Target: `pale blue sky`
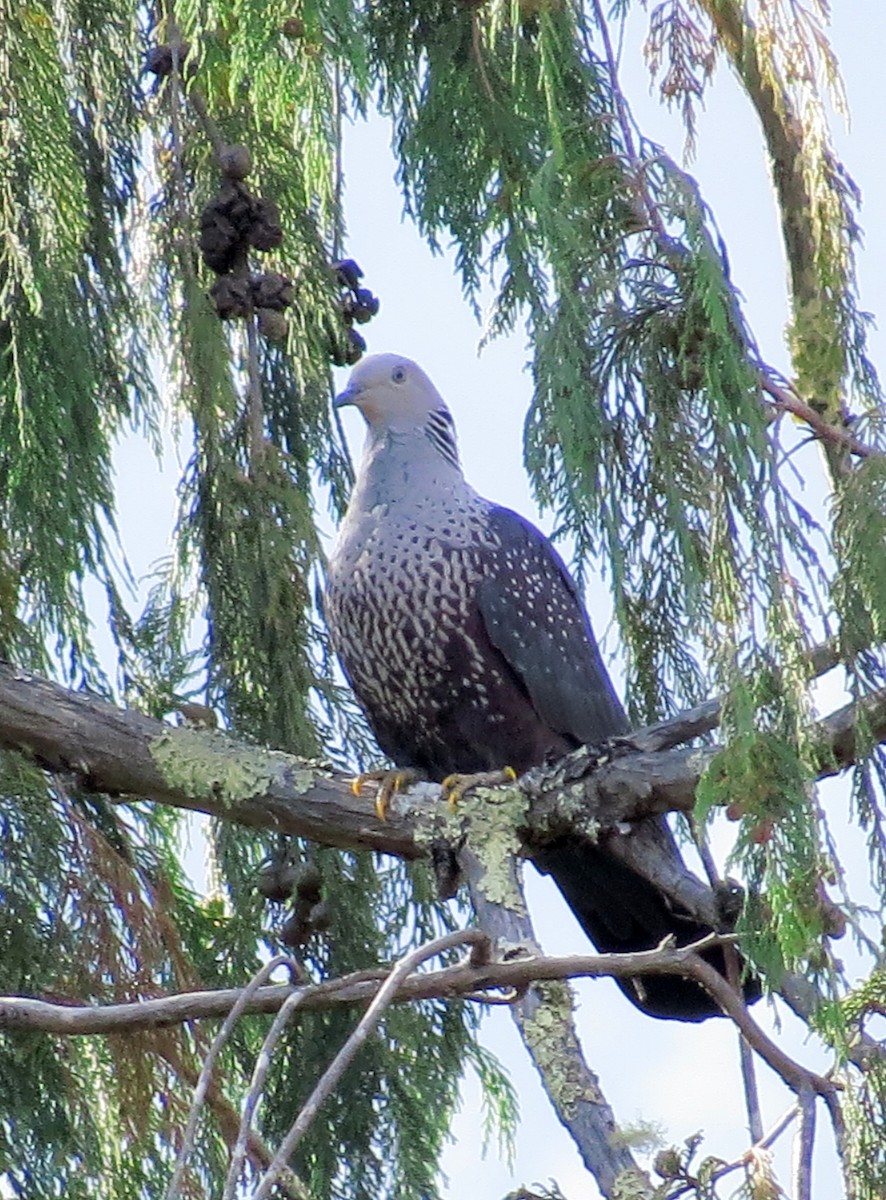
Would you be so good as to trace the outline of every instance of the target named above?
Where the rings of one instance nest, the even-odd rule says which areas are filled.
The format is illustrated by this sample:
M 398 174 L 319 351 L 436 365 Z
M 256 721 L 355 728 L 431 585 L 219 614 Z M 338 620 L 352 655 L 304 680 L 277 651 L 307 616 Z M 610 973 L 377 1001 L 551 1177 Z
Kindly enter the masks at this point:
M 486 494 L 537 519 L 522 465 L 521 432 L 532 384 L 523 367 L 529 355 L 522 335 L 492 344 L 478 357 L 479 329 L 462 299 L 449 256 L 433 257 L 401 217 L 386 129 L 375 122 L 348 131 L 346 162 L 350 192 L 347 251 L 363 265 L 367 284 L 381 299 L 381 314 L 366 328 L 371 350 L 396 350 L 420 361 L 446 398 L 456 418 L 467 476 Z M 608 980 L 583 984 L 577 1017 L 586 1053 L 621 1121 L 657 1121 L 676 1142 L 701 1129 L 706 1133 L 705 1151 L 729 1158 L 747 1146 L 734 1031 L 723 1021 L 692 1027 L 654 1021 L 635 1011 Z M 762 143 L 750 110 L 727 71 L 721 68 L 699 120 L 698 155 L 691 167 L 726 239 L 735 280 L 745 298 L 747 316 L 766 359 L 786 370 L 783 334 L 786 316 L 784 260 Z M 886 7 L 882 0 L 834 0 L 833 38 L 846 83 L 852 115 L 852 129 L 835 125 L 837 148 L 863 192 L 865 245 L 859 265 L 863 308 L 886 314 L 886 173 L 883 132 Z M 554 1118 L 505 1014 L 498 1012 L 487 1022 L 487 1041 L 506 1062 L 520 1091 L 523 1117 L 513 1173 L 491 1155 L 481 1162 L 476 1090 L 470 1082 L 445 1162 L 453 1197 L 500 1197 L 519 1185 L 556 1178 L 570 1200 L 597 1195 L 568 1138 Z M 119 456 L 120 512 L 123 540 L 139 573 L 165 552 L 174 511 L 174 469 L 157 476 L 145 450 L 128 439 Z M 682 146 L 680 123 L 651 96 L 637 41 L 646 16 L 637 11 L 626 38 L 622 80 L 641 129 L 679 159 Z M 542 942 L 553 954 L 585 949 L 586 941 L 552 887 L 528 870 L 530 901 Z M 826 1117 L 820 1112 L 815 1200 L 830 1200 L 839 1195 Z M 812 1067 L 825 1061 L 788 1013 L 780 1036 L 789 1050 Z M 773 1124 L 790 1100 L 765 1066 L 759 1065 L 765 1124 Z M 587 597 L 599 633 L 606 629 L 610 602 L 601 584 Z M 344 418 L 354 453 L 362 440 L 359 416 L 351 411 Z M 789 1139 L 777 1155 L 782 1183 L 789 1189 Z M 870 343 L 875 362 L 885 363 L 883 332 L 875 331 Z M 845 789 L 830 787 L 827 800 L 836 812 L 845 802 Z M 605 640 L 618 676 L 617 648 L 611 635 Z M 761 1004 L 755 1014 L 772 1023 Z
M 522 465 L 522 423 L 530 397 L 525 338 L 518 334 L 490 346 L 477 358 L 478 330 L 460 295 L 449 256 L 435 258 L 418 242 L 414 229 L 401 223 L 385 129 L 356 128 L 348 135 L 347 177 L 360 202 L 349 206 L 349 250 L 365 268 L 367 283 L 382 299 L 381 315 L 368 328 L 371 350 L 397 350 L 421 361 L 449 403 L 457 422 L 466 474 L 487 495 L 537 518 Z M 677 1143 L 700 1129 L 706 1133 L 704 1152 L 731 1158 L 748 1146 L 734 1031 L 723 1021 L 693 1027 L 652 1021 L 630 1007 L 610 981 L 580 985 L 579 1027 L 587 1056 L 620 1120 L 658 1122 Z M 783 333 L 787 314 L 784 257 L 762 141 L 746 101 L 727 71 L 720 69 L 700 118 L 697 157 L 691 165 L 727 243 L 735 282 L 745 297 L 746 311 L 763 354 L 776 367 L 788 370 Z M 570 1141 L 554 1117 L 506 1014 L 497 1011 L 486 1023 L 487 1041 L 507 1063 L 520 1090 L 523 1118 L 513 1173 L 491 1154 L 481 1162 L 476 1088 L 466 1087 L 464 1110 L 453 1131 L 456 1141 L 444 1160 L 453 1196 L 502 1196 L 517 1185 L 556 1178 L 567 1196 L 576 1199 L 597 1194 Z M 835 4 L 834 42 L 845 74 L 853 118 L 851 131 L 835 125 L 836 144 L 866 197 L 862 218 L 867 240 L 860 266 L 863 307 L 886 313 L 886 179 L 882 151 L 882 53 L 886 46 L 886 5 L 870 2 Z M 641 130 L 679 159 L 683 143 L 681 124 L 649 92 L 648 77 L 636 47 L 645 18 L 638 12 L 625 43 L 622 79 Z M 552 953 L 570 953 L 583 945 L 583 936 L 550 883 L 527 870 L 531 907 L 543 945 Z M 815 1193 L 817 1200 L 833 1200 L 839 1192 L 827 1119 L 820 1113 Z M 789 1013 L 777 1037 L 806 1064 L 823 1067 L 826 1061 Z M 765 1124 L 774 1123 L 791 1097 L 762 1063 L 759 1070 Z M 587 596 L 597 629 L 603 633 L 611 606 L 602 585 Z M 777 1157 L 781 1182 L 789 1189 L 790 1138 L 782 1139 Z M 362 437 L 359 415 L 345 414 L 352 447 L 358 450 Z M 882 333 L 871 337 L 875 361 L 884 362 Z M 772 1020 L 759 1005 L 755 1012 L 772 1028 Z M 610 633 L 606 649 L 618 654 Z

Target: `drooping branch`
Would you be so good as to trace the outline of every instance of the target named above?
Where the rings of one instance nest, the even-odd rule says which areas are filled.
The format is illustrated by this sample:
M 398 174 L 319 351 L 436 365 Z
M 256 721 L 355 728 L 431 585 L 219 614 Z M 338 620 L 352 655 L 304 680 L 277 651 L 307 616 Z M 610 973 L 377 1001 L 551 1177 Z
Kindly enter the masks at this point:
M 534 986 L 519 984 L 512 990 L 511 1016 L 557 1117 L 573 1139 L 583 1161 L 605 1197 L 627 1194 L 643 1197 L 652 1193 L 649 1179 L 636 1162 L 627 1143 L 617 1136 L 616 1117 L 583 1053 L 575 1022 L 575 997 L 565 976 L 556 981 L 536 982 Z M 532 963 L 544 957 L 535 936 L 523 890 L 520 867 L 515 854 L 497 855 L 465 845 L 458 856 L 477 922 L 494 946 L 520 947 L 522 956 Z

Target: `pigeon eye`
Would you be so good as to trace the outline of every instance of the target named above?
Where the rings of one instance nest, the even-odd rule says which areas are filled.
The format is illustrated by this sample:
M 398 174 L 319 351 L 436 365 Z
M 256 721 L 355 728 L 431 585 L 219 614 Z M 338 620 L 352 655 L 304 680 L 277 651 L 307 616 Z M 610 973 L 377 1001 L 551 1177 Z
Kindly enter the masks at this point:
M 406 370 L 401 365 L 393 369 L 391 377 L 394 382 L 399 384 L 404 382 L 406 378 Z

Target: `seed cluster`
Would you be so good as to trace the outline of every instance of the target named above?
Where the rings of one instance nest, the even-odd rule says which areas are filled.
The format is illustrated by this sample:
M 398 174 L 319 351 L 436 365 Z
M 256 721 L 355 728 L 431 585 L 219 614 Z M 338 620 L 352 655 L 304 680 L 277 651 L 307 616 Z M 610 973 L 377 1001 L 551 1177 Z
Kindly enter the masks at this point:
M 265 899 L 277 903 L 292 903 L 291 912 L 280 929 L 279 935 L 282 942 L 294 948 L 304 943 L 314 934 L 328 930 L 330 923 L 329 906 L 322 896 L 322 877 L 316 865 L 311 861 L 296 863 L 285 854 L 262 867 L 257 879 L 257 888 Z
M 364 273 L 354 259 L 342 259 L 333 263 L 336 281 L 341 289 L 340 310 L 343 327 L 343 337 L 337 331 L 330 339 L 330 357 L 336 366 L 354 365 L 366 350 L 366 341 L 353 325 L 367 323 L 378 313 L 380 305 L 378 298 L 368 289 L 359 285 Z
M 284 238 L 279 207 L 272 199 L 253 194 L 246 182 L 253 169 L 252 155 L 245 145 L 230 144 L 217 148 L 218 138 L 210 134 L 216 149 L 216 160 L 223 176 L 216 193 L 200 214 L 199 251 L 208 268 L 217 276 L 209 294 L 220 320 L 243 320 L 255 318 L 259 332 L 270 340 L 284 340 L 290 331 L 285 312 L 296 300 L 294 282 L 276 271 L 253 272 L 250 268 L 250 253 L 268 253 L 279 248 Z M 332 276 L 340 291 L 334 312 L 324 317 L 328 355 L 335 366 L 354 365 L 366 351 L 366 341 L 354 326 L 365 324 L 377 314 L 380 300 L 367 288 L 360 285 L 363 272 L 353 259 L 340 259 L 331 264 Z M 191 48 L 186 42 L 152 47 L 145 59 L 145 72 L 154 75 L 158 83 L 186 63 Z M 286 19 L 281 30 L 287 38 L 298 39 L 305 35 L 304 21 L 295 17 Z M 202 99 L 198 111 L 204 124 L 211 124 Z M 182 73 L 192 77 L 196 68 L 189 62 Z M 196 102 L 198 94 L 192 86 L 188 94 Z
M 190 43 L 182 41 L 175 46 L 166 43 L 153 46 L 148 52 L 144 61 L 144 68 L 146 72 L 155 76 L 158 80 L 170 76 L 177 62 L 180 68 L 185 62 L 190 50 Z
M 205 264 L 219 276 L 209 293 L 221 320 L 242 319 L 256 314 L 259 329 L 265 337 L 277 340 L 284 339 L 289 329 L 283 312 L 295 301 L 292 281 L 275 271 L 252 273 L 247 272 L 249 251 L 268 252 L 276 249 L 282 244 L 283 234 L 278 207 L 274 201 L 252 194 L 245 182 L 252 168 L 251 155 L 247 147 L 240 145 L 225 146 L 218 156 L 223 178 L 215 197 L 205 206 L 200 219 L 200 250 Z

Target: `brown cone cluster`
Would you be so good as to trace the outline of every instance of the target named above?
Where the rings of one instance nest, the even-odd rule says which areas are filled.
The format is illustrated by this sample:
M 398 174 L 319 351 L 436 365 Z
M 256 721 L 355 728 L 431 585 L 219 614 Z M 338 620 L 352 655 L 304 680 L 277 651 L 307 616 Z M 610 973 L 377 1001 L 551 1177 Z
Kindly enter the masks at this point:
M 292 902 L 292 911 L 280 929 L 280 940 L 292 948 L 304 943 L 314 934 L 326 931 L 331 923 L 328 905 L 323 899 L 321 892 L 322 878 L 316 865 L 310 861 L 299 864 L 284 856 L 267 864 L 259 873 L 257 881 L 258 890 L 265 898 L 276 903 Z
M 159 44 L 148 51 L 144 61 L 144 68 L 146 72 L 155 76 L 158 80 L 166 77 L 172 73 L 175 64 L 176 56 L 174 47 L 170 44 Z M 186 62 L 190 49 L 189 43 L 182 41 L 177 44 L 177 58 L 180 66 Z
M 291 280 L 273 271 L 248 275 L 244 273 L 250 251 L 269 252 L 282 245 L 283 234 L 278 207 L 273 201 L 253 194 L 244 182 L 252 168 L 251 154 L 246 146 L 232 145 L 224 148 L 218 158 L 224 177 L 217 193 L 201 213 L 199 246 L 204 262 L 219 276 L 209 293 L 220 319 L 242 319 L 256 313 L 260 330 L 264 336 L 277 340 L 285 338 L 288 329 L 283 311 L 294 302 L 294 289 Z
M 216 156 L 223 177 L 217 192 L 200 214 L 199 250 L 205 263 L 218 278 L 208 293 L 221 320 L 241 320 L 255 317 L 261 335 L 272 340 L 284 340 L 289 332 L 285 310 L 295 302 L 293 282 L 275 271 L 257 273 L 248 271 L 250 251 L 264 253 L 278 249 L 284 240 L 279 208 L 273 200 L 255 195 L 245 183 L 253 169 L 252 156 L 247 146 L 233 144 L 221 147 Z M 332 263 L 332 272 L 340 290 L 337 318 L 328 324 L 328 353 L 333 364 L 342 366 L 355 364 L 366 351 L 366 341 L 354 326 L 368 323 L 379 311 L 379 299 L 360 283 L 364 273 L 353 259 L 342 259 Z M 180 42 L 175 45 L 163 44 L 150 48 L 143 68 L 159 81 L 170 75 L 178 64 L 184 64 L 190 53 L 189 43 Z M 287 38 L 297 39 L 306 35 L 302 18 L 291 17 L 284 20 L 281 30 Z
M 279 210 L 274 202 L 252 194 L 244 182 L 242 173 L 250 169 L 249 152 L 245 146 L 230 146 L 222 153 L 222 163 L 227 162 L 226 174 L 218 191 L 200 215 L 200 250 L 206 265 L 219 276 L 244 263 L 250 250 L 266 251 L 275 250 L 283 241 Z

